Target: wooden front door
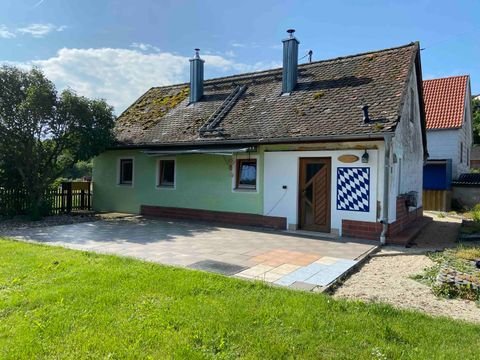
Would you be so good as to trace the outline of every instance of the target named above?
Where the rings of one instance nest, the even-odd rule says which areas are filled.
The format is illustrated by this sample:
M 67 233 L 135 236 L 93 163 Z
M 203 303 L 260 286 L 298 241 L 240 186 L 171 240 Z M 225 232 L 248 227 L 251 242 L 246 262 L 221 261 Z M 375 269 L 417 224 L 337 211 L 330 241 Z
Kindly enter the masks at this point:
M 331 162 L 330 158 L 301 158 L 300 163 L 299 196 L 299 226 L 301 229 L 325 232 L 330 232 L 330 216 L 331 212 L 330 207 L 331 202 L 330 198 L 331 190 L 330 184 L 331 170 Z

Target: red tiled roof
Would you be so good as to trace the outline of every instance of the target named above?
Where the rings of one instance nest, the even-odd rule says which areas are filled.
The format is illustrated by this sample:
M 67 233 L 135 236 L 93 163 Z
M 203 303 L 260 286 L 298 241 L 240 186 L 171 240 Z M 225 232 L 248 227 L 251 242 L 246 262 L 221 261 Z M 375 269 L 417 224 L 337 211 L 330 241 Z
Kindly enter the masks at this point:
M 465 100 L 467 85 L 469 78 L 467 74 L 462 76 L 457 76 L 423 81 L 423 89 L 425 106 L 426 120 L 426 125 L 427 129 L 439 129 L 458 128 L 462 126 L 464 114 Z

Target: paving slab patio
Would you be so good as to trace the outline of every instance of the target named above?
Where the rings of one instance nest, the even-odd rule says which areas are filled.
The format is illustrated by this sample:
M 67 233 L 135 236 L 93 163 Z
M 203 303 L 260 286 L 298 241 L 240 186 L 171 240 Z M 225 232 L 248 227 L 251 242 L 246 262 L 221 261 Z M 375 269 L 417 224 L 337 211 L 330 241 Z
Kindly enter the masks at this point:
M 100 221 L 39 228 L 18 229 L 3 234 L 22 240 L 62 246 L 74 249 L 133 257 L 163 264 L 194 268 L 223 273 L 214 266 L 219 263 L 228 268 L 224 274 L 240 278 L 259 280 L 282 286 L 287 286 L 292 288 L 310 290 L 316 287 L 325 287 L 342 275 L 377 246 L 376 242 L 327 238 L 296 236 L 291 233 L 282 233 L 243 228 L 230 228 L 200 223 L 149 219 L 136 216 L 117 219 L 108 219 Z

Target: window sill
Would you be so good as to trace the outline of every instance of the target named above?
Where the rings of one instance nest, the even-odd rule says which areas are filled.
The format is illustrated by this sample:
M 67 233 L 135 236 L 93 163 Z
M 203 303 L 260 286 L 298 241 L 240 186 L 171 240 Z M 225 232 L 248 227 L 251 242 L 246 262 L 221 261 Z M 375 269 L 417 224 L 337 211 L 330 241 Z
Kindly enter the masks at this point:
M 161 185 L 157 185 L 156 188 L 158 190 L 174 190 L 177 188 L 174 186 L 169 186 Z
M 256 193 L 259 191 L 255 188 L 234 188 L 233 190 L 234 192 L 245 193 Z
M 133 187 L 133 184 L 122 183 L 118 183 L 117 186 L 122 187 Z

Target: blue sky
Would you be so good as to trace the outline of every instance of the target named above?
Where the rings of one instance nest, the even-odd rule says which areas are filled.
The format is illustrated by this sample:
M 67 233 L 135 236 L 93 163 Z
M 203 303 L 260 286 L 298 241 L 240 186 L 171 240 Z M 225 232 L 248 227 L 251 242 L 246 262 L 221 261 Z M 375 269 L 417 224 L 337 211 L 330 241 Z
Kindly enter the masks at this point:
M 200 47 L 202 56 L 206 61 L 206 77 L 212 77 L 281 66 L 281 43 L 287 28 L 294 27 L 301 44 L 301 55 L 312 48 L 314 60 L 324 59 L 401 45 L 417 40 L 421 42 L 424 79 L 470 73 L 473 94 L 480 93 L 480 1 L 474 0 L 453 1 L 407 0 L 282 1 L 264 0 L 221 1 L 147 0 L 0 0 L 0 62 L 27 67 L 34 65 L 40 67 L 59 89 L 70 87 L 82 95 L 105 98 L 120 112 L 149 88 L 188 80 L 188 58 L 192 56 L 194 47 Z

